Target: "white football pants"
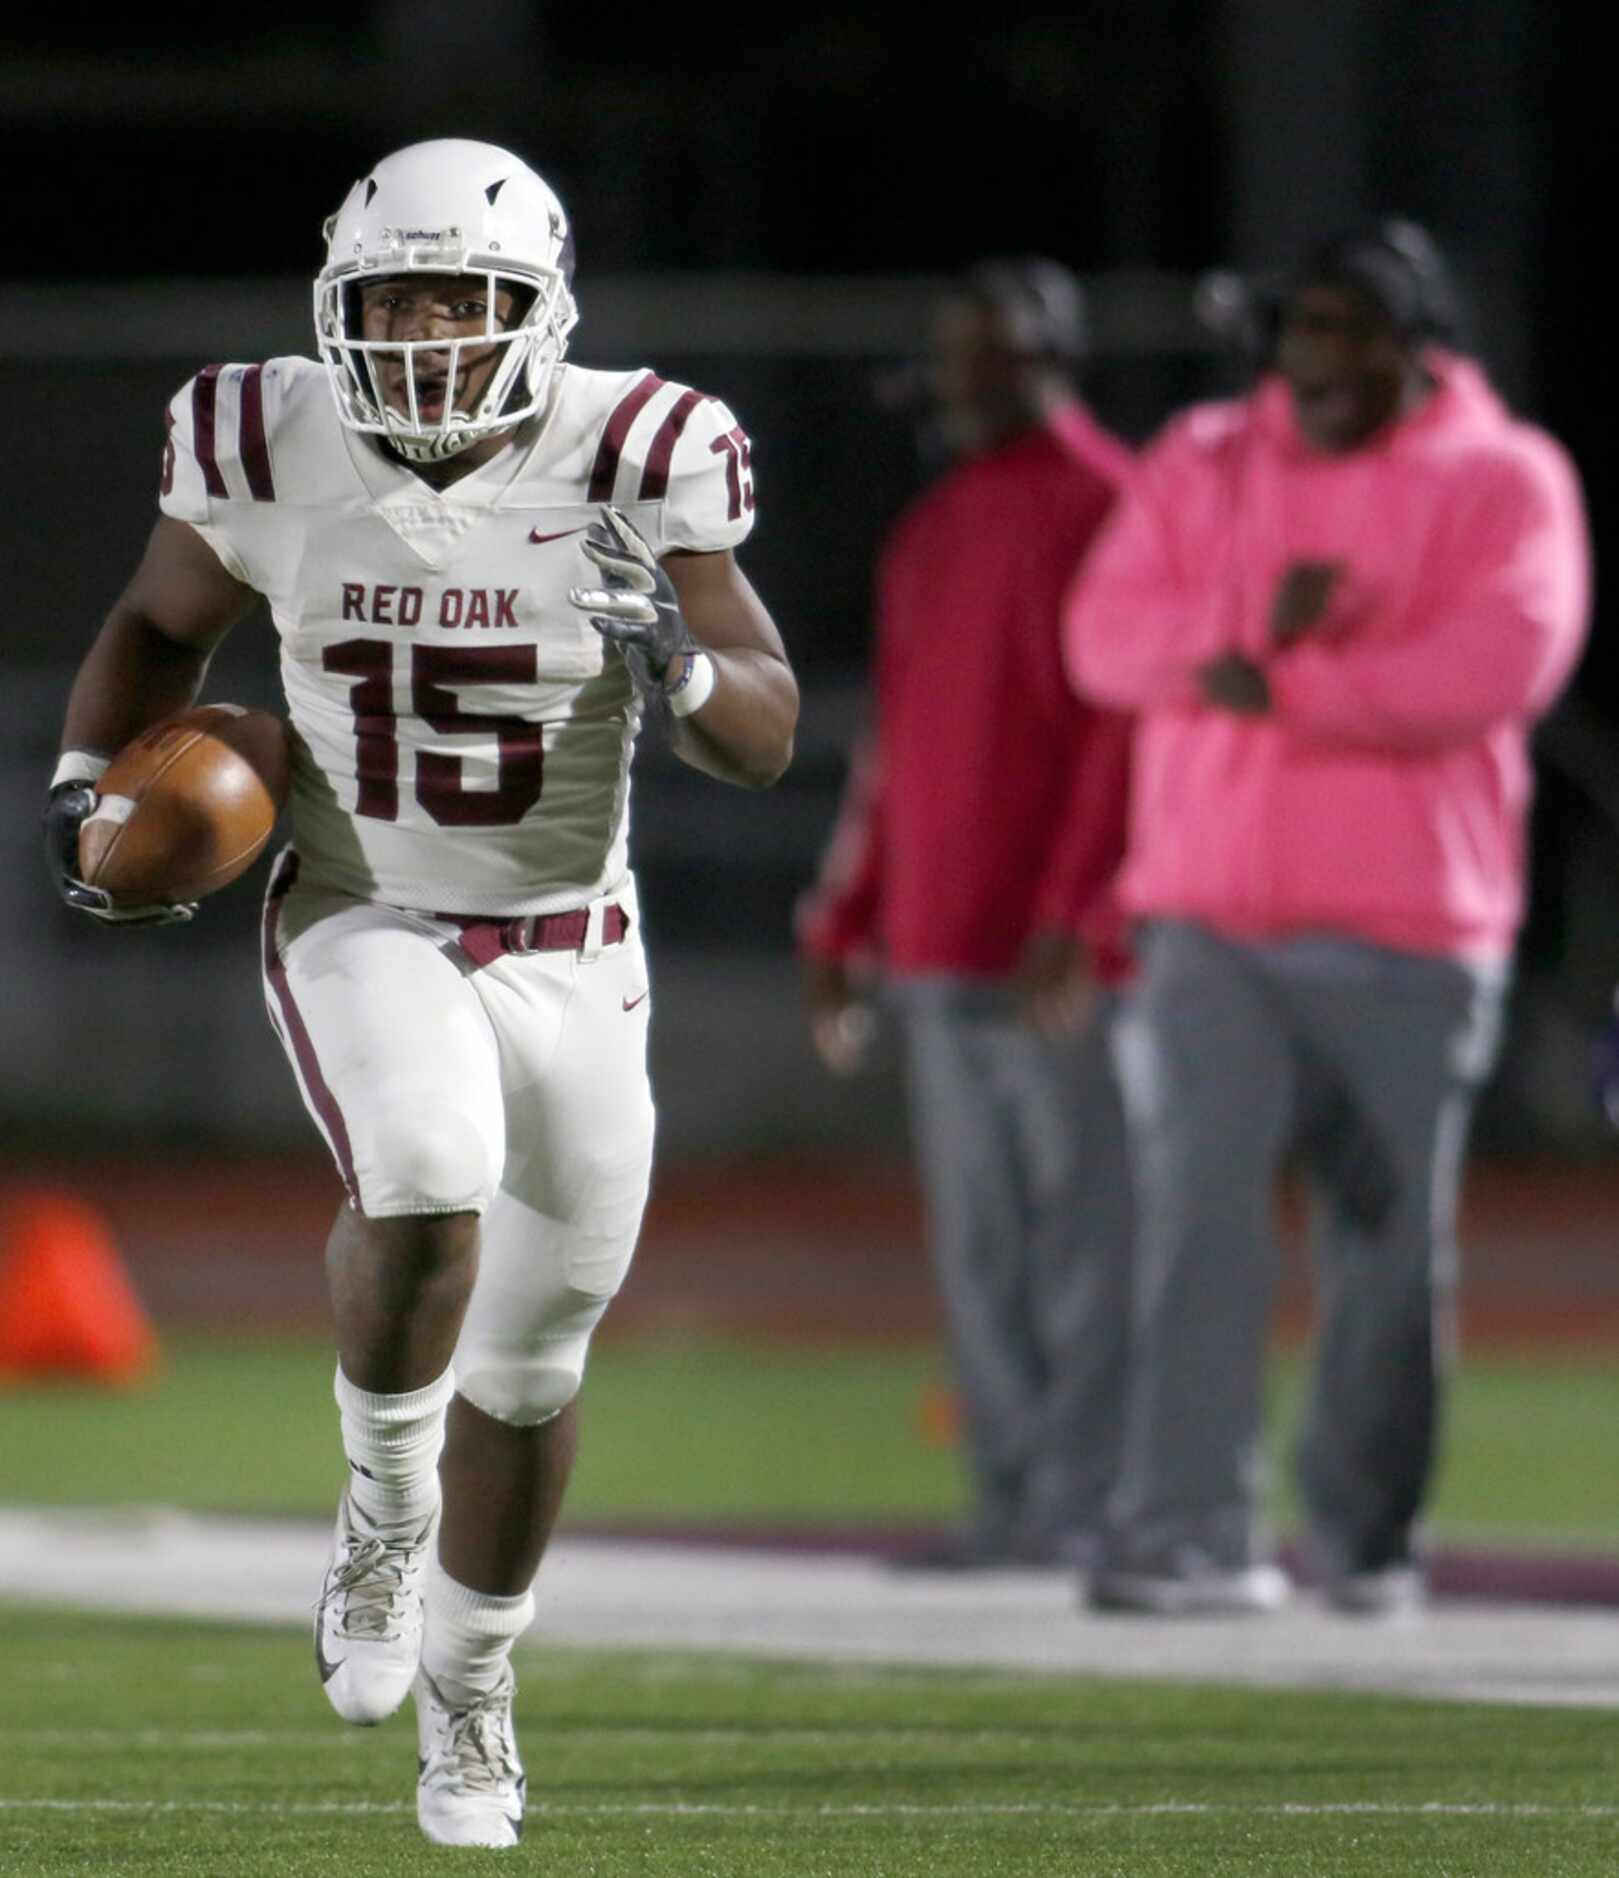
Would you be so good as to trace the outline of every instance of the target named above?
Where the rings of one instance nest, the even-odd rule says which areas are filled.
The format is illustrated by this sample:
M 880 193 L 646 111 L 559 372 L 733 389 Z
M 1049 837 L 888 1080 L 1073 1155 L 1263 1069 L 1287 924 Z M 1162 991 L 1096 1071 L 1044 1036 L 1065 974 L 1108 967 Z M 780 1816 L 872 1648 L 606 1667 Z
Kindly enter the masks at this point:
M 477 967 L 461 949 L 455 922 L 297 884 L 295 857 L 279 862 L 266 903 L 263 958 L 267 1004 L 309 1111 L 329 1144 L 354 1206 L 368 1218 L 465 1211 L 482 1215 L 479 1271 L 454 1358 L 458 1391 L 482 1411 L 513 1425 L 537 1424 L 565 1406 L 579 1388 L 590 1334 L 627 1274 L 648 1190 L 654 1128 L 646 1055 L 650 998 L 632 883 L 611 896 L 631 917 L 626 937 L 600 949 L 505 954 Z

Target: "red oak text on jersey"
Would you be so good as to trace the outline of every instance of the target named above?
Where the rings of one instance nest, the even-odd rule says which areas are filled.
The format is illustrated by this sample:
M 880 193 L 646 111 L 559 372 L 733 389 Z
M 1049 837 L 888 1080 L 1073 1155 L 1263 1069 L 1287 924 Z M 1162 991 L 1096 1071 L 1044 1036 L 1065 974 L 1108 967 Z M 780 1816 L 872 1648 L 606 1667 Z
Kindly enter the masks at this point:
M 521 588 L 464 588 L 456 586 L 434 591 L 431 596 L 421 587 L 346 581 L 342 583 L 341 620 L 412 627 L 426 622 L 447 628 L 518 628 L 517 606 Z

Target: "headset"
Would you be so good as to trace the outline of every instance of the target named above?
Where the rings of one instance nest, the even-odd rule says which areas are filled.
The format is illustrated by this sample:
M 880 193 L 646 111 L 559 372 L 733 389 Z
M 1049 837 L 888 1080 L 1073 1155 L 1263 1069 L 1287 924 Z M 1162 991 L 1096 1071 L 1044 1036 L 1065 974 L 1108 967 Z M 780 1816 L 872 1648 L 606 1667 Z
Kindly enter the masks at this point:
M 1347 285 L 1368 297 L 1388 315 L 1404 345 L 1414 348 L 1429 344 L 1456 345 L 1462 328 L 1460 304 L 1451 269 L 1434 239 L 1422 226 L 1406 218 L 1390 217 L 1345 228 L 1312 245 L 1293 268 L 1284 273 L 1249 277 L 1225 270 L 1203 275 L 1196 288 L 1195 309 L 1203 324 L 1248 357 L 1256 370 L 1270 368 L 1289 304 L 1300 289 L 1309 284 Z
M 1028 354 L 1070 369 L 1078 366 L 1089 353 L 1089 331 L 1085 295 L 1078 280 L 1069 269 L 1044 256 L 1029 255 L 988 258 L 975 264 L 961 277 L 960 288 L 966 298 L 1008 314 L 1026 336 Z
M 1008 314 L 1023 336 L 1026 356 L 1068 373 L 1076 373 L 1089 355 L 1089 332 L 1085 298 L 1080 282 L 1066 267 L 1042 256 L 987 257 L 949 279 L 942 296 Z M 880 409 L 908 413 L 929 404 L 929 369 L 924 359 L 912 358 L 878 372 L 872 379 L 872 395 Z
M 1289 295 L 1308 283 L 1349 284 L 1374 300 L 1388 314 L 1402 340 L 1409 345 L 1453 342 L 1460 323 L 1457 297 L 1449 266 L 1429 233 L 1417 223 L 1403 218 L 1387 218 L 1366 226 L 1349 228 L 1314 246 L 1295 270 L 1289 285 Z

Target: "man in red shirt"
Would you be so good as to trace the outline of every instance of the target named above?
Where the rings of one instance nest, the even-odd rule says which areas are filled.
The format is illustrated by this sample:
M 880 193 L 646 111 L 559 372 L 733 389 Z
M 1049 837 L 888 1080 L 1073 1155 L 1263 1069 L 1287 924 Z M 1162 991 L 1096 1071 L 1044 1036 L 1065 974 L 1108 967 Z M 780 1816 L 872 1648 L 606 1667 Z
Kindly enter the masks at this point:
M 1045 261 L 996 261 L 971 271 L 937 309 L 930 374 L 935 436 L 956 461 L 901 517 L 884 547 L 877 584 L 875 720 L 817 882 L 800 907 L 798 934 L 815 1045 L 835 1072 L 857 1068 L 870 1024 L 868 989 L 877 977 L 905 1032 L 913 1129 L 973 1498 L 965 1528 L 910 1562 L 971 1567 L 1009 1562 L 1071 1562 L 1083 1556 L 1113 1474 L 1125 1353 L 1130 1206 L 1119 1105 L 1106 1058 L 1107 983 L 1120 963 L 1108 940 L 1109 883 L 1125 847 L 1128 720 L 1077 700 L 1063 677 L 1059 629 L 1062 596 L 1128 471 L 1128 453 L 1077 400 L 1072 373 L 1081 348 L 1080 290 L 1065 270 Z

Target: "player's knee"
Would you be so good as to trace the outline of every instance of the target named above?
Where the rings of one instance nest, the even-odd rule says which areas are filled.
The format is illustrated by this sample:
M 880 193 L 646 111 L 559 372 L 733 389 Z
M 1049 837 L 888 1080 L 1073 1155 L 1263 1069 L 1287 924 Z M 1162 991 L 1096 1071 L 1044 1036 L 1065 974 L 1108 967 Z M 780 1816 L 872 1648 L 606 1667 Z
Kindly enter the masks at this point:
M 481 1366 L 464 1375 L 457 1371 L 457 1392 L 489 1417 L 515 1427 L 535 1426 L 560 1413 L 579 1393 L 583 1375 L 583 1352 L 576 1360 L 558 1359 L 555 1352 L 547 1352 L 544 1360 L 520 1364 Z
M 486 1136 L 469 1117 L 434 1101 L 398 1103 L 385 1110 L 368 1146 L 370 1166 L 359 1169 L 363 1194 L 377 1211 L 447 1211 L 461 1208 L 482 1211 L 498 1175 Z
M 570 1290 L 551 1299 L 543 1321 L 530 1326 L 526 1334 L 516 1334 L 509 1318 L 486 1329 L 468 1325 L 454 1355 L 458 1392 L 487 1415 L 515 1426 L 529 1426 L 548 1419 L 571 1403 L 581 1387 L 591 1337 L 605 1310 L 607 1300 L 585 1297 Z

